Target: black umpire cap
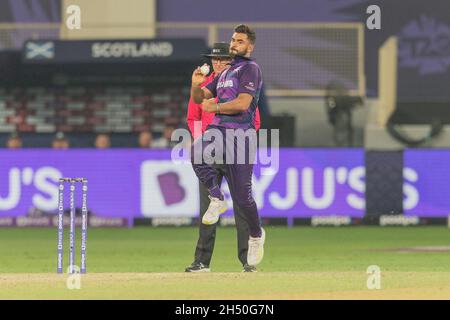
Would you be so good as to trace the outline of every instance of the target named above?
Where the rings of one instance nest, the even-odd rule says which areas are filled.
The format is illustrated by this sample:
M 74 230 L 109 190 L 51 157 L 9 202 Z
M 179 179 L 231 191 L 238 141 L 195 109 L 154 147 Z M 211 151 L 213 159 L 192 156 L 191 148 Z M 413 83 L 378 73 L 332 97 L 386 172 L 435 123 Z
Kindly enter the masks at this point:
M 213 48 L 212 46 L 211 53 L 209 54 L 203 54 L 203 56 L 211 58 L 216 57 L 231 58 L 230 51 L 230 47 L 228 43 L 222 42 L 218 42 L 220 43 L 214 43 Z

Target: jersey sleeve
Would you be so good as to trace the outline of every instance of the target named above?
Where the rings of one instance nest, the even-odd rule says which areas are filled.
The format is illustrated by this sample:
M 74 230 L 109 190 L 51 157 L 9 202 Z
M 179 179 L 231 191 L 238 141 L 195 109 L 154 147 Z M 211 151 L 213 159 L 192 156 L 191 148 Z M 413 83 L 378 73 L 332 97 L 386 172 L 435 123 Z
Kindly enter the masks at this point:
M 250 94 L 253 98 L 256 94 L 261 80 L 261 74 L 260 70 L 258 66 L 254 64 L 248 64 L 242 68 L 239 74 L 239 79 L 238 94 L 245 93 Z
M 219 77 L 220 76 L 216 76 L 214 79 L 205 86 L 203 87 L 207 88 L 212 94 L 214 98 L 215 97 L 217 96 L 217 91 L 216 89 Z

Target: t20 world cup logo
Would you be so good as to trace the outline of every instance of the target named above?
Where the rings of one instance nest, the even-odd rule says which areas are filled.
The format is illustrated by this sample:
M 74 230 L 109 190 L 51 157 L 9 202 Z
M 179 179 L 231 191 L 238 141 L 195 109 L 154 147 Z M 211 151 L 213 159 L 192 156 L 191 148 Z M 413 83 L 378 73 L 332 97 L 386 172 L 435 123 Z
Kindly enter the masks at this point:
M 440 22 L 437 20 L 423 15 L 417 20 L 413 21 L 404 27 L 399 37 L 399 62 L 402 67 L 413 67 L 417 68 L 420 75 L 447 73 L 450 66 L 450 26 Z

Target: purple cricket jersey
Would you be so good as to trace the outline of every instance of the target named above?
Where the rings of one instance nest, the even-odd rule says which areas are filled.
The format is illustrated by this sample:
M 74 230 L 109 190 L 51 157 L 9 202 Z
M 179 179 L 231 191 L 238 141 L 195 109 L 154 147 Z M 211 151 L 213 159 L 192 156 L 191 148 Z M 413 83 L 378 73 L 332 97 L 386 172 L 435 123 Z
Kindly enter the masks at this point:
M 254 118 L 262 86 L 262 74 L 260 68 L 257 63 L 248 58 L 240 56 L 236 56 L 231 63 L 231 66 L 225 70 L 205 87 L 210 90 L 214 97 L 217 97 L 219 103 L 224 103 L 236 99 L 240 93 L 245 93 L 250 94 L 253 98 L 250 106 L 246 111 L 232 115 L 216 114 L 211 124 L 213 126 L 235 129 L 244 129 L 254 128 Z

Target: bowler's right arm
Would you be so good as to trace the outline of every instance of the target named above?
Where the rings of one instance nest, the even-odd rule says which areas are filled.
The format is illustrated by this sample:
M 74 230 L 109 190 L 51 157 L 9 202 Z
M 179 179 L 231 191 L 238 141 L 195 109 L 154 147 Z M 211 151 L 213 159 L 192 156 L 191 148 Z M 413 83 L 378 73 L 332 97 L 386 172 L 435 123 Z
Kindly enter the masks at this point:
M 215 97 L 215 93 L 210 91 L 207 87 L 202 88 L 201 85 L 205 80 L 207 78 L 204 76 L 200 70 L 200 67 L 196 67 L 198 68 L 194 70 L 192 77 L 191 94 L 192 100 L 197 104 L 198 104 L 202 103 L 204 99 L 210 99 L 214 97 Z M 217 82 L 217 77 L 211 82 Z

